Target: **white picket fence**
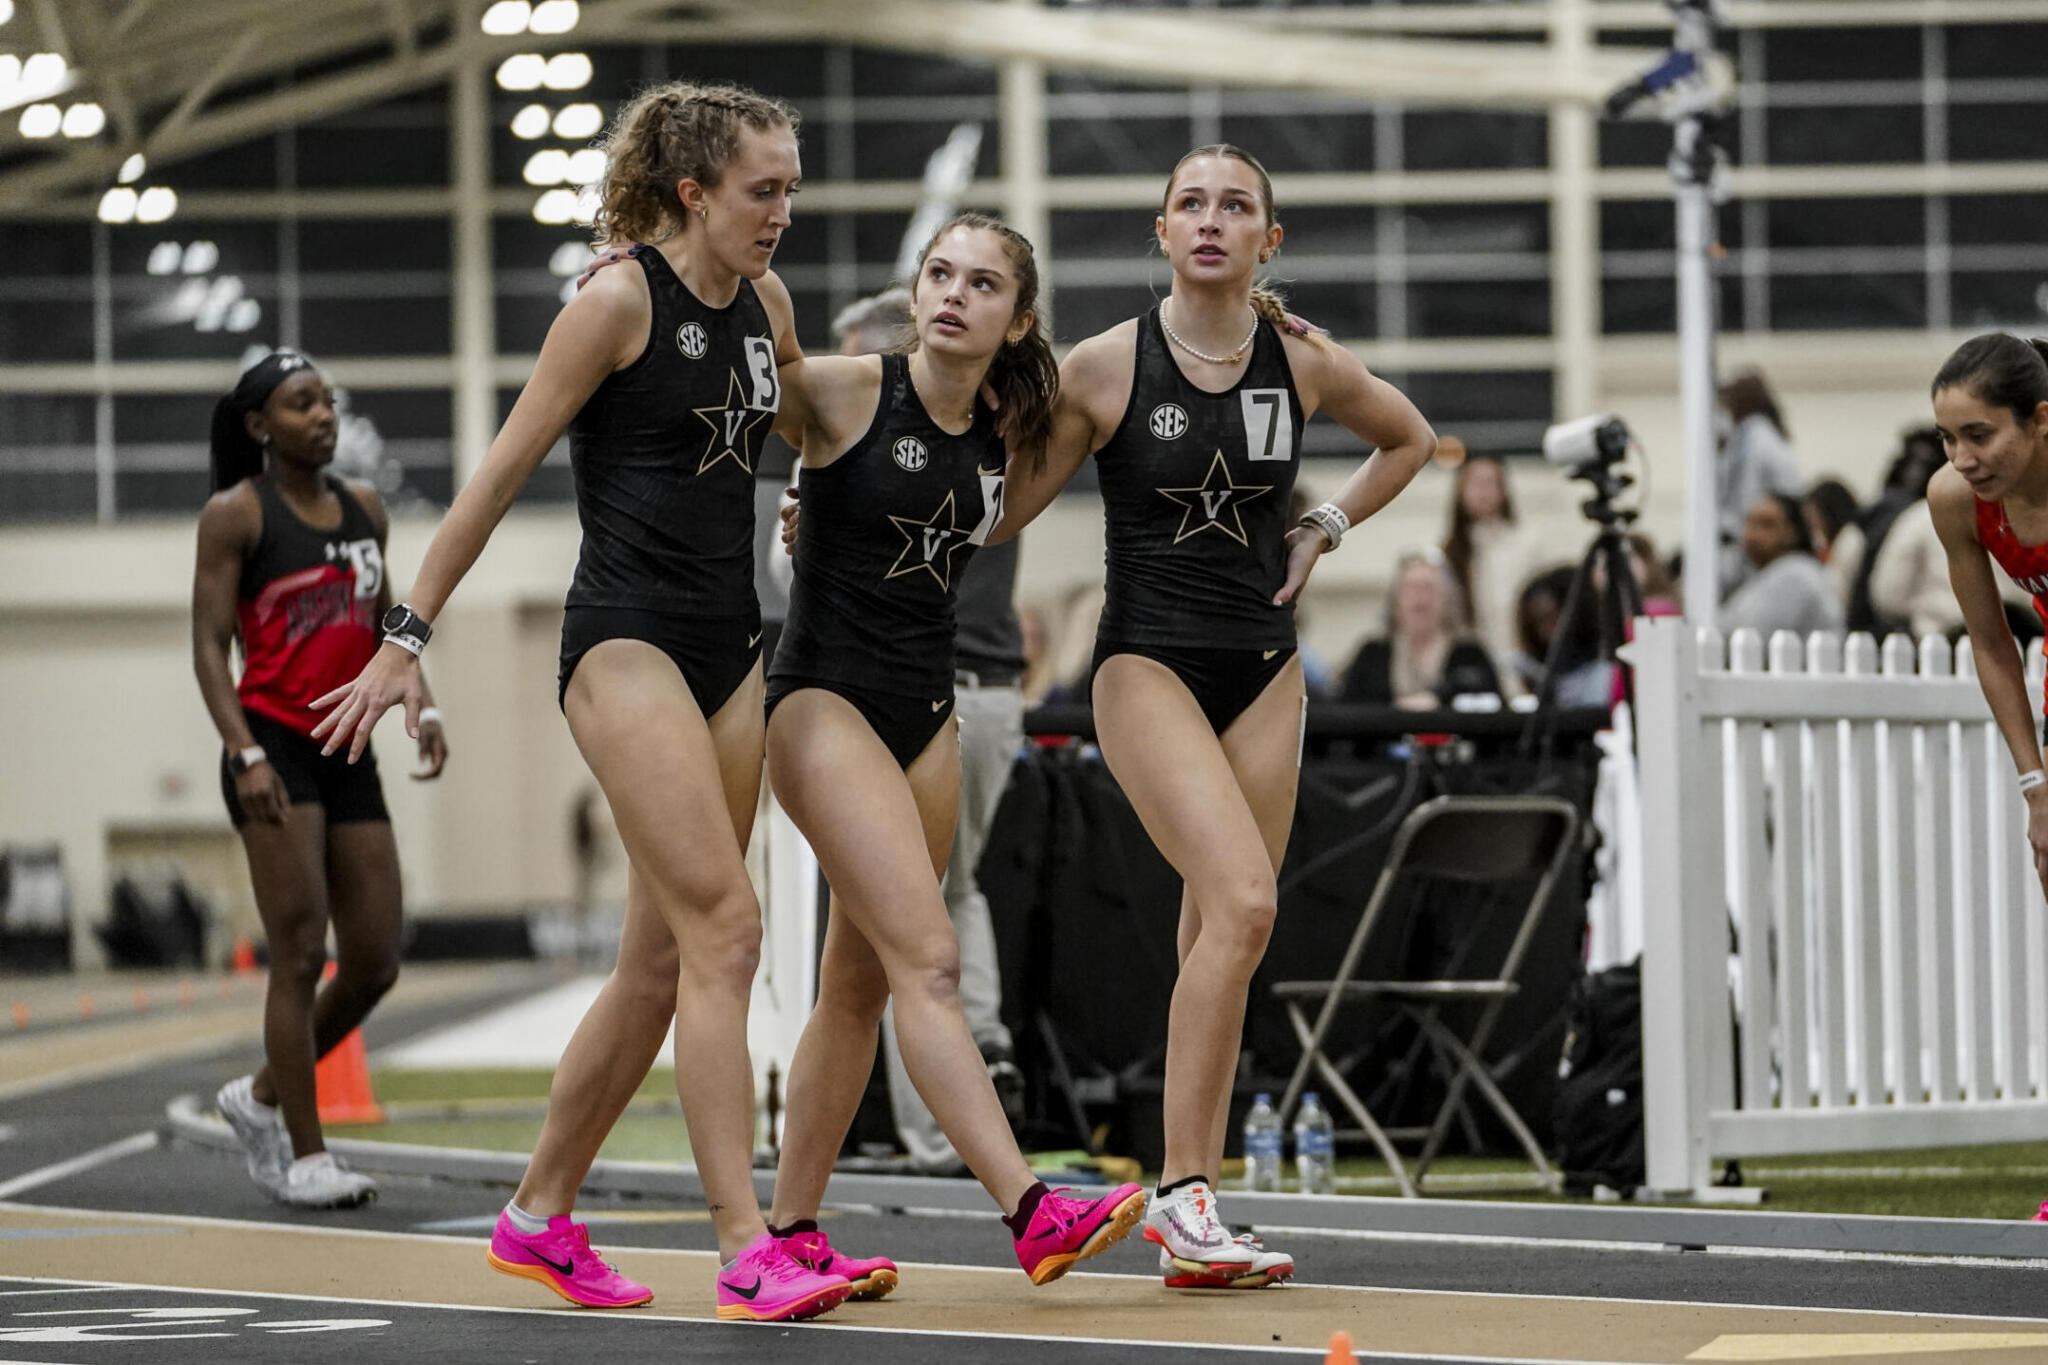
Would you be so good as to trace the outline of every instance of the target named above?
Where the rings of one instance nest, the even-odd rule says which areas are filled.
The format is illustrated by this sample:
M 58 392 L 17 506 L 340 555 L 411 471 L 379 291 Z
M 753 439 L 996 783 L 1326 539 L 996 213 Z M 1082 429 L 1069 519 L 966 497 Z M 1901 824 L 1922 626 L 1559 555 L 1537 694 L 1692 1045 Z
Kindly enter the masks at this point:
M 1781 631 L 1766 650 L 1752 631 L 1727 641 L 1675 619 L 1639 620 L 1635 643 L 1644 879 L 1643 1027 L 1648 1184 L 1659 1191 L 1704 1189 L 1713 1158 L 2034 1140 L 2048 1133 L 2048 911 L 2034 872 L 2012 762 L 1981 697 L 1967 643 L 1953 656 L 1945 640 L 1799 638 Z M 2032 655 L 2030 695 L 2040 698 L 2039 654 Z

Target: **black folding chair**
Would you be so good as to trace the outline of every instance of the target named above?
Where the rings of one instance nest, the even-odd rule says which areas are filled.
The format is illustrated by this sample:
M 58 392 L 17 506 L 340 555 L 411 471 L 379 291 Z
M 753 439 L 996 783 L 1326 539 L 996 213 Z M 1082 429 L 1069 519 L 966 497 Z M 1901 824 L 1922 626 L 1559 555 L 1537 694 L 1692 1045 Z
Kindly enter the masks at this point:
M 1360 1126 L 1339 1136 L 1366 1136 L 1393 1171 L 1402 1195 L 1414 1198 L 1471 1086 L 1477 1090 L 1507 1127 L 1547 1186 L 1558 1181 L 1541 1148 L 1482 1060 L 1502 1010 L 1518 989 L 1516 975 L 1549 898 L 1578 841 L 1579 813 L 1569 802 L 1555 797 L 1442 796 L 1421 804 L 1404 819 L 1333 980 L 1287 981 L 1273 985 L 1303 1050 L 1280 1103 L 1283 1122 L 1292 1111 L 1312 1066 Z M 1411 1019 L 1449 1072 L 1447 1087 L 1411 1176 L 1385 1129 L 1323 1050 L 1337 1016 L 1347 1003 L 1378 1002 Z M 1437 979 L 1354 980 L 1375 930 L 1382 930 L 1397 884 L 1412 886 L 1416 878 L 1429 878 L 1483 902 L 1490 890 L 1499 915 L 1518 918 L 1505 952 L 1492 962 L 1477 961 L 1488 943 L 1499 941 L 1481 923 L 1471 923 Z M 1465 1038 L 1443 1017 L 1447 1005 L 1479 1004 Z M 1304 1001 L 1322 1001 L 1312 1027 L 1303 1010 Z

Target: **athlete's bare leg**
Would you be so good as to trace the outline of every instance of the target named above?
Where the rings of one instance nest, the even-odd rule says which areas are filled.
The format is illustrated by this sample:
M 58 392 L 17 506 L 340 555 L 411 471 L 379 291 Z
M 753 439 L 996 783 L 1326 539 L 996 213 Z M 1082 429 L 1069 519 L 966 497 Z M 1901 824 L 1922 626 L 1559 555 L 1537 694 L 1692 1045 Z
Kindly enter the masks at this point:
M 676 1049 L 676 1086 L 723 1257 L 730 1260 L 765 1230 L 750 1177 L 755 1111 L 745 1022 L 761 937 L 759 907 L 745 868 L 742 835 L 754 813 L 754 790 L 743 782 L 744 740 L 727 747 L 739 764 L 727 764 L 678 669 L 664 653 L 645 642 L 613 638 L 585 654 L 569 685 L 564 705 L 572 734 L 611 807 L 638 886 L 675 943 L 677 973 L 668 983 L 679 1036 L 689 1041 Z M 651 985 L 629 976 L 606 1004 L 616 1015 L 580 1025 L 569 1087 L 605 1111 L 606 1131 L 623 1106 L 623 1073 L 640 1064 L 636 1085 L 660 1043 Z M 593 1125 L 550 1145 L 541 1181 L 574 1190 L 567 1171 L 579 1162 L 587 1170 Z M 732 713 L 743 734 L 748 713 L 759 736 L 759 670 L 718 715 Z M 600 1031 L 610 1021 L 622 1028 L 618 1067 L 600 1054 L 608 1042 Z M 559 1204 L 563 1195 L 536 1188 L 533 1197 Z
M 314 1000 L 324 965 L 329 899 L 326 877 L 326 824 L 323 809 L 314 803 L 290 804 L 280 825 L 251 819 L 240 830 L 271 957 L 264 1013 L 265 1066 L 258 1078 L 264 1084 L 258 1099 L 278 1106 L 297 1157 L 324 1151 L 314 1084 L 315 1047 Z
M 1162 1185 L 1199 1174 L 1216 1179 L 1250 981 L 1265 952 L 1277 906 L 1276 869 L 1292 818 L 1301 719 L 1302 673 L 1296 655 L 1219 740 L 1190 691 L 1165 665 L 1137 655 L 1115 655 L 1104 662 L 1095 679 L 1093 699 L 1103 757 L 1152 839 L 1187 884 L 1178 936 L 1182 966 L 1171 1004 L 1164 1102 L 1165 1151 Z
M 1036 1180 L 1016 1144 L 960 1005 L 958 948 L 938 882 L 952 843 L 959 784 L 957 739 L 950 721 L 905 772 L 849 701 L 822 689 L 803 689 L 782 700 L 769 727 L 768 768 L 777 797 L 812 845 L 834 894 L 818 1000 L 793 1061 L 775 1207 L 778 1225 L 815 1214 L 873 1061 L 881 1008 L 893 993 L 898 1042 L 911 1080 L 964 1161 L 1007 1214 Z
M 598 1151 L 651 1068 L 675 1017 L 680 964 L 675 938 L 636 869 L 628 863 L 626 914 L 616 966 L 576 1029 L 554 1073 L 545 1123 L 514 1200 L 523 1211 L 542 1217 L 568 1213 Z M 745 848 L 757 810 L 761 764 L 763 679 L 759 665 L 708 723 L 736 843 Z

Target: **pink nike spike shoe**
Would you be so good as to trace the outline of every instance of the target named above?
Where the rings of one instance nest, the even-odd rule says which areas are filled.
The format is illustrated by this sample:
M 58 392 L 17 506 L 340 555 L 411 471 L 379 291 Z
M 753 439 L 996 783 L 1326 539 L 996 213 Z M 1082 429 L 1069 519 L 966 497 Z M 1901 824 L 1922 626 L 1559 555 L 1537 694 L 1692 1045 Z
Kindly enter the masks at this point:
M 586 1224 L 572 1222 L 568 1215 L 552 1216 L 545 1231 L 535 1234 L 522 1233 L 502 1212 L 492 1236 L 488 1259 L 492 1267 L 503 1273 L 536 1281 L 572 1303 L 590 1308 L 621 1308 L 645 1304 L 654 1297 L 651 1290 L 624 1277 L 591 1248 Z
M 1126 1183 L 1097 1198 L 1080 1198 L 1067 1188 L 1048 1190 L 1042 1197 L 1023 1234 L 1015 1239 L 1018 1262 L 1035 1284 L 1044 1285 L 1064 1275 L 1075 1264 L 1108 1248 L 1136 1227 L 1145 1213 L 1146 1195 L 1141 1185 Z
M 765 1232 L 719 1272 L 717 1317 L 729 1321 L 798 1321 L 814 1318 L 840 1305 L 853 1290 L 846 1276 L 812 1271 L 791 1256 L 782 1241 Z

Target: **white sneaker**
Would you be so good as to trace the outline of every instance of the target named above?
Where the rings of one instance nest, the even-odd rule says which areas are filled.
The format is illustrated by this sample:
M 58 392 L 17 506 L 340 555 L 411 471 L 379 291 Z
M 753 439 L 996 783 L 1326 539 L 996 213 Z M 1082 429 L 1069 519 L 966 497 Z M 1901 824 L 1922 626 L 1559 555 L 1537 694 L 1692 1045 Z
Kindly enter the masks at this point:
M 1178 1289 L 1259 1289 L 1284 1281 L 1294 1273 L 1294 1262 L 1288 1254 L 1267 1250 L 1255 1232 L 1238 1233 L 1233 1240 L 1254 1254 L 1250 1268 L 1239 1271 L 1238 1267 L 1220 1266 L 1209 1272 L 1196 1272 L 1185 1269 L 1162 1247 L 1160 1268 L 1165 1286 Z
M 253 1076 L 246 1075 L 229 1082 L 216 1093 L 216 1106 L 245 1151 L 249 1175 L 265 1192 L 281 1198 L 288 1168 L 293 1160 L 293 1148 L 280 1111 L 276 1107 L 264 1105 L 253 1099 Z
M 1204 1275 L 1228 1272 L 1234 1277 L 1248 1273 L 1255 1257 L 1250 1249 L 1239 1244 L 1218 1218 L 1215 1195 L 1205 1181 L 1193 1181 L 1163 1196 L 1155 1194 L 1146 1211 L 1143 1237 L 1162 1247 L 1164 1256 L 1187 1272 Z
M 377 1197 L 377 1184 L 367 1176 L 351 1171 L 330 1153 L 322 1152 L 293 1161 L 288 1168 L 284 1186 L 279 1197 L 285 1204 L 310 1208 L 331 1208 L 352 1207 L 372 1201 Z

